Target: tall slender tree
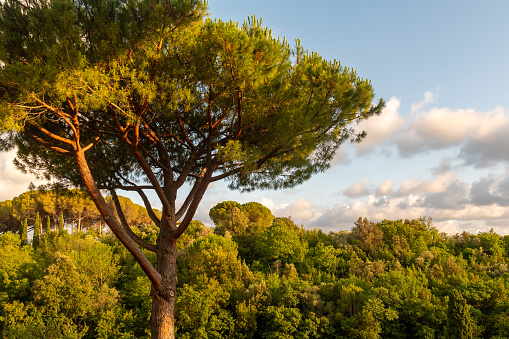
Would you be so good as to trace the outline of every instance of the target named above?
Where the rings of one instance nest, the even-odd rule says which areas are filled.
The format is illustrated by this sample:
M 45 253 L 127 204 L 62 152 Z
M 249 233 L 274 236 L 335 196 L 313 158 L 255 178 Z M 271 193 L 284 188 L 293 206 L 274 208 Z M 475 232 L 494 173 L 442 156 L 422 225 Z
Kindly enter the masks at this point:
M 61 212 L 60 215 L 58 229 L 58 233 L 61 234 L 64 232 L 64 221 L 63 212 Z
M 447 314 L 447 326 L 446 339 L 473 339 L 475 323 L 470 314 L 470 307 L 459 291 L 453 290 L 450 296 Z
M 45 233 L 49 234 L 50 231 L 51 233 L 51 223 L 50 216 L 47 216 L 46 223 Z
M 27 235 L 28 231 L 27 233 L 28 223 L 26 217 L 23 222 L 22 220 L 21 222 L 21 226 L 20 230 L 21 230 L 20 234 L 21 240 L 21 245 L 23 246 L 28 244 Z
M 37 212 L 34 225 L 33 228 L 33 238 L 32 243 L 34 248 L 36 248 L 39 246 L 40 240 L 40 220 L 39 213 Z
M 0 115 L 4 149 L 17 148 L 17 161 L 20 168 L 75 186 L 84 187 L 109 227 L 135 258 L 151 281 L 152 310 L 150 324 L 153 339 L 174 337 L 174 311 L 177 277 L 176 273 L 177 241 L 189 226 L 209 184 L 228 178 L 231 187 L 244 190 L 293 187 L 327 168 L 338 147 L 347 140 L 361 141 L 365 134 L 354 130 L 352 124 L 381 112 L 383 101 L 373 104 L 374 95 L 371 83 L 337 62 L 326 61 L 316 53 L 308 53 L 298 43 L 294 50 L 284 39 L 276 39 L 254 18 L 241 25 L 203 18 L 207 4 L 197 0 L 57 0 L 49 2 L 41 0 L 5 0 L 0 8 Z M 117 195 L 118 190 L 136 191 L 144 202 L 150 217 L 160 230 L 154 245 L 138 237 L 128 223 Z M 162 215 L 156 214 L 146 193 L 147 189 L 153 191 L 162 206 Z M 191 185 L 190 192 L 177 203 L 177 194 L 186 182 Z M 140 248 L 155 252 L 157 259 L 155 268 Z M 107 203 L 102 190 L 109 190 L 114 203 L 114 208 Z

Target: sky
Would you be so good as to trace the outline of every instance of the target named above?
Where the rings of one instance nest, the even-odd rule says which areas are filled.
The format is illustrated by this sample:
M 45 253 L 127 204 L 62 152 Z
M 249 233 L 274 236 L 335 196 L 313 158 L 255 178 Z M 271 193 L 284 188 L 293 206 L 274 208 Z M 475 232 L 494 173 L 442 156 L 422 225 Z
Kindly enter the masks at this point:
M 451 233 L 487 231 L 492 228 L 499 234 L 509 234 L 509 26 L 507 22 L 509 1 L 434 0 L 428 1 L 380 1 L 374 0 L 350 1 L 250 0 L 209 0 L 209 17 L 242 22 L 254 15 L 272 30 L 273 36 L 285 37 L 292 45 L 299 38 L 304 48 L 318 53 L 328 60 L 337 59 L 343 66 L 355 69 L 360 77 L 370 79 L 377 99 L 384 98 L 386 105 L 381 115 L 367 120 L 353 127 L 367 132 L 367 136 L 361 144 L 344 144 L 338 151 L 329 170 L 292 189 L 276 191 L 256 191 L 248 194 L 229 190 L 225 183 L 216 183 L 208 189 L 195 218 L 211 225 L 208 212 L 214 205 L 225 200 L 242 202 L 257 201 L 270 208 L 275 216 L 291 217 L 298 225 L 332 231 L 351 229 L 359 216 L 374 221 L 431 217 L 435 226 L 441 231 Z M 35 180 L 16 171 L 12 163 L 13 153 L 0 153 L 0 200 L 10 199 L 26 190 L 29 182 Z

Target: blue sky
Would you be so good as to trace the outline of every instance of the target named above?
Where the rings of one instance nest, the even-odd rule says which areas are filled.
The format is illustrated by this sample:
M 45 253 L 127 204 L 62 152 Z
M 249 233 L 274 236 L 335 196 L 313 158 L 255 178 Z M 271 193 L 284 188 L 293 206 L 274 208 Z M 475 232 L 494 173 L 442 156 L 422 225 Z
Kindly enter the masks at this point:
M 214 184 L 206 194 L 196 218 L 210 224 L 207 211 L 217 203 L 225 200 L 258 201 L 271 208 L 275 215 L 288 216 L 308 228 L 320 227 L 326 230 L 349 229 L 360 215 L 377 222 L 382 219 L 410 219 L 429 215 L 440 230 L 454 233 L 463 231 L 476 232 L 492 228 L 501 234 L 509 234 L 509 26 L 507 22 L 509 1 L 315 1 L 260 0 L 256 1 L 209 0 L 209 17 L 242 22 L 252 15 L 263 19 L 263 24 L 272 30 L 273 35 L 285 37 L 291 44 L 299 37 L 304 48 L 317 52 L 327 59 L 337 59 L 345 66 L 354 68 L 360 77 L 371 79 L 377 98 L 383 97 L 387 104 L 382 115 L 357 126 L 367 131 L 368 136 L 361 145 L 344 145 L 339 151 L 330 170 L 293 189 L 278 191 L 259 191 L 248 194 L 231 191 L 223 184 Z M 0 184 L 4 187 L 0 200 L 9 199 L 23 192 L 30 180 L 13 169 L 9 155 L 0 154 Z

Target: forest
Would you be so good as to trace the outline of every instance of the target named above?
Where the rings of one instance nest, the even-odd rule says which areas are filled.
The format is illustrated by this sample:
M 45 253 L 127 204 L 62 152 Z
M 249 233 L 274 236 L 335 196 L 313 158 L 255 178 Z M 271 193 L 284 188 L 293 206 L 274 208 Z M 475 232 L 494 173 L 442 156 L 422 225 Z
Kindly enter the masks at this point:
M 209 211 L 215 227 L 208 227 L 194 220 L 178 242 L 178 279 L 175 316 L 176 336 L 182 338 L 503 338 L 509 337 L 509 272 L 508 268 L 509 236 L 501 236 L 493 232 L 450 234 L 441 233 L 434 227 L 431 219 L 422 217 L 414 220 L 383 220 L 376 223 L 360 217 L 350 231 L 324 232 L 296 224 L 289 218 L 274 217 L 269 209 L 256 202 L 243 204 L 224 200 Z M 150 338 L 149 321 L 151 309 L 150 281 L 120 241 L 104 228 L 86 195 L 77 190 L 65 192 L 33 190 L 1 203 L 0 216 L 3 231 L 0 237 L 0 329 L 2 338 Z M 147 218 L 144 208 L 125 198 L 119 197 L 125 206 L 136 234 L 147 241 L 153 241 L 157 234 L 156 226 Z M 37 221 L 41 231 L 37 240 L 22 241 L 24 223 L 31 230 Z M 155 262 L 155 254 L 146 251 L 147 258 Z M 57 225 L 65 219 L 65 231 Z

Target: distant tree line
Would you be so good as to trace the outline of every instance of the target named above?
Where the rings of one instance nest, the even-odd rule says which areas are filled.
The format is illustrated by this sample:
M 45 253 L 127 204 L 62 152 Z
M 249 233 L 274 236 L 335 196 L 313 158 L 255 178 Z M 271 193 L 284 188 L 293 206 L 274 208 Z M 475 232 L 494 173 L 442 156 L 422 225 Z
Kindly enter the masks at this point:
M 29 231 L 34 230 L 34 225 L 39 225 L 39 233 L 47 228 L 48 222 L 50 230 L 57 231 L 61 219 L 70 232 L 89 230 L 94 227 L 99 232 L 105 225 L 103 219 L 89 196 L 85 191 L 77 189 L 38 189 L 34 188 L 12 199 L 0 202 L 0 233 L 8 231 L 17 232 L 20 226 L 26 222 Z M 122 206 L 126 218 L 131 225 L 138 226 L 144 223 L 151 223 L 152 221 L 148 216 L 145 207 L 135 204 L 128 198 L 119 196 L 119 201 Z M 109 204 L 113 205 L 112 198 L 106 198 Z M 36 223 L 37 215 L 39 215 L 39 221 Z
M 194 220 L 178 243 L 178 292 L 176 298 L 176 325 L 178 338 L 428 338 L 485 338 L 496 339 L 509 337 L 509 236 L 500 236 L 492 231 L 475 234 L 467 233 L 448 235 L 437 230 L 429 219 L 372 222 L 360 217 L 351 231 L 329 232 L 297 226 L 290 218 L 277 218 L 262 204 L 225 201 L 212 208 L 209 214 L 215 225 L 212 229 Z M 38 248 L 21 243 L 22 236 L 8 232 L 0 236 L 0 338 L 150 338 L 149 321 L 151 308 L 150 281 L 124 247 L 112 235 L 100 234 L 91 227 L 86 234 L 51 231 L 41 234 Z M 141 223 L 134 230 L 141 239 L 153 241 L 158 233 L 155 224 Z M 154 263 L 155 255 L 145 252 Z

